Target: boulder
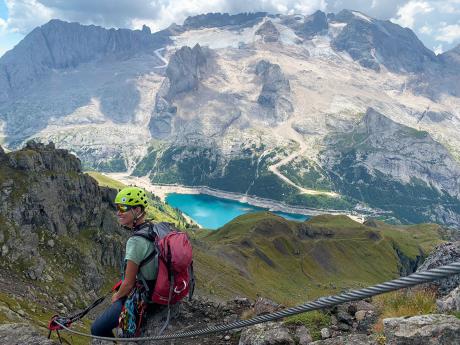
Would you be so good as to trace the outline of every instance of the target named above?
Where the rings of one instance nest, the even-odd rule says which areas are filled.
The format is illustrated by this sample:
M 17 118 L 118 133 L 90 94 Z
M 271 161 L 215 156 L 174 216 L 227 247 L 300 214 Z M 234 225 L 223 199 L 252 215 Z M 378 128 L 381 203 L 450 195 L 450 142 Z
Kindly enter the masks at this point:
M 402 317 L 385 319 L 383 320 L 384 326 L 384 333 L 387 345 L 451 345 L 460 343 L 460 320 L 453 315 L 434 314 L 430 315 L 424 315 L 407 318 Z
M 280 309 L 281 307 L 280 305 L 269 299 L 261 297 L 260 297 L 255 301 L 254 308 L 255 315 L 259 315 L 268 314 L 276 311 Z
M 305 326 L 304 326 L 303 325 L 296 328 L 295 335 L 298 340 L 298 344 L 300 345 L 304 345 L 309 344 L 312 342 L 312 338 L 308 330 Z
M 460 310 L 460 287 L 458 287 L 453 290 L 446 296 L 443 298 L 437 300 L 436 302 L 437 308 L 440 313 L 444 313 L 459 312 Z
M 347 336 L 341 336 L 329 339 L 321 340 L 310 343 L 310 345 L 379 345 L 372 336 L 368 336 L 363 334 L 354 334 Z
M 428 257 L 423 263 L 417 270 L 417 272 L 435 268 L 441 266 L 449 264 L 455 262 L 460 261 L 460 241 L 449 243 L 445 243 L 438 246 L 436 248 Z M 431 283 L 429 285 L 438 289 L 439 293 L 442 295 L 446 295 L 460 285 L 460 275 L 457 274 Z
M 282 325 L 282 323 L 276 322 L 268 322 L 261 324 L 255 325 L 244 329 L 241 334 L 239 345 L 294 345 L 295 343 L 287 328 Z

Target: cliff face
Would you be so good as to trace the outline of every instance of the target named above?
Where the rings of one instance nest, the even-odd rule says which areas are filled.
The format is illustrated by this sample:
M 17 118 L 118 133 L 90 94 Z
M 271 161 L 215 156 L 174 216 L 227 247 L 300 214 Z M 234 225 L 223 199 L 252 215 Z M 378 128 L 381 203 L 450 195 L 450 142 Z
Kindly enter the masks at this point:
M 151 52 L 160 46 L 169 42 L 168 34 L 164 31 L 153 35 L 146 26 L 143 30 L 113 29 L 109 30 L 92 25 L 88 26 L 83 26 L 78 23 L 68 23 L 58 20 L 52 20 L 48 23 L 35 29 L 29 34 L 12 50 L 6 53 L 0 60 L 0 85 L 8 86 L 5 91 L 13 92 L 25 87 L 37 80 L 50 74 L 53 69 L 64 69 L 75 68 L 81 64 L 99 59 L 116 58 L 116 59 L 125 58 L 144 52 Z
M 31 301 L 35 301 L 45 286 L 51 300 L 63 301 L 63 296 L 72 296 L 66 303 L 68 308 L 90 300 L 96 295 L 103 284 L 113 281 L 122 259 L 124 232 L 117 224 L 112 203 L 116 191 L 108 188 L 100 188 L 92 178 L 81 172 L 80 160 L 65 150 L 56 150 L 53 144 L 46 145 L 29 142 L 24 149 L 6 154 L 0 149 L 0 255 L 2 259 L 2 282 L 21 292 L 21 286 L 32 286 Z
M 343 191 L 358 199 L 375 205 L 383 209 L 392 209 L 398 218 L 418 223 L 424 218 L 434 222 L 455 225 L 459 223 L 460 200 L 460 167 L 443 145 L 435 141 L 427 132 L 419 131 L 395 122 L 370 108 L 361 121 L 350 132 L 332 135 L 328 139 L 328 149 L 324 151 L 322 156 L 323 162 L 332 172 L 331 177 Z

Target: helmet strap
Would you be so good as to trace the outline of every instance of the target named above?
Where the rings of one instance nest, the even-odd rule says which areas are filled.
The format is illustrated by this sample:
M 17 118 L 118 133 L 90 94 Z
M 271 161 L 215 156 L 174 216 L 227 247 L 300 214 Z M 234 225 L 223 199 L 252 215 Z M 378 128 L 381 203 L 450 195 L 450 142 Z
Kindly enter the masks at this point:
M 137 216 L 134 212 L 134 210 L 132 207 L 131 212 L 133 216 L 133 224 L 132 228 L 135 228 L 137 224 L 137 221 L 141 218 L 146 214 L 145 211 L 143 211 L 139 214 Z

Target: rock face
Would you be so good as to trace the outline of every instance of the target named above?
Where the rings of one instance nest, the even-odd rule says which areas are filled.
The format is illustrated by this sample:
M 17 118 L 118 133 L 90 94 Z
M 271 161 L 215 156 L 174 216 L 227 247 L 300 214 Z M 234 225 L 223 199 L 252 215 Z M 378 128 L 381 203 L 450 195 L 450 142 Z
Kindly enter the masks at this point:
M 239 341 L 239 345 L 294 345 L 295 343 L 287 328 L 282 326 L 282 324 L 277 322 L 269 322 L 260 324 L 249 327 L 243 330 Z
M 333 18 L 335 21 L 344 22 L 347 24 L 341 32 L 334 39 L 332 43 L 333 47 L 339 51 L 347 51 L 353 59 L 359 62 L 362 66 L 376 70 L 380 70 L 380 65 L 384 66 L 389 70 L 395 72 L 422 72 L 428 65 L 436 62 L 436 58 L 435 54 L 424 46 L 411 30 L 403 28 L 389 21 L 375 20 L 355 11 L 343 10 Z
M 418 269 L 417 271 L 421 271 L 430 269 L 434 268 L 451 263 L 460 261 L 460 241 L 457 242 L 441 244 L 433 251 Z M 454 275 L 431 283 L 429 284 L 433 286 L 438 289 L 439 293 L 442 295 L 446 295 L 460 285 L 460 275 Z
M 59 342 L 47 339 L 47 338 L 38 332 L 29 325 L 27 324 L 2 324 L 0 327 L 0 337 L 2 344 L 15 345 L 58 345 Z
M 153 50 L 170 41 L 168 36 L 162 33 L 152 35 L 149 30 L 144 30 L 112 29 L 108 30 L 93 25 L 89 26 L 83 26 L 77 23 L 69 23 L 58 20 L 52 20 L 48 23 L 35 29 L 29 34 L 12 50 L 4 54 L 0 60 L 0 86 L 7 86 L 4 90 L 11 92 L 29 85 L 39 78 L 46 76 L 54 69 L 64 69 L 73 68 L 83 63 L 107 57 L 125 57 L 144 52 L 152 53 Z M 8 95 L 3 92 L 3 96 Z
M 431 315 L 425 315 L 408 318 L 398 318 L 384 319 L 384 332 L 386 339 L 386 344 L 391 345 L 445 345 L 458 344 L 460 341 L 460 320 L 454 316 L 450 315 L 433 314 Z
M 290 89 L 289 80 L 284 75 L 279 65 L 271 63 L 265 60 L 260 60 L 256 66 L 255 71 L 258 76 L 260 76 L 263 84 L 262 89 L 257 101 L 262 106 L 271 112 L 273 117 L 276 122 L 286 121 L 293 110 L 292 104 L 289 99 Z
M 448 313 L 459 312 L 460 310 L 460 286 L 459 286 L 453 290 L 446 296 L 436 301 L 437 308 L 440 313 Z
M 116 191 L 99 187 L 94 179 L 81 172 L 80 160 L 65 150 L 57 150 L 51 142 L 48 146 L 30 141 L 23 150 L 7 153 L 7 163 L 2 162 L 0 169 L 0 235 L 1 255 L 4 269 L 15 272 L 22 267 L 22 277 L 32 281 L 49 282 L 69 271 L 76 272 L 82 271 L 81 275 L 74 277 L 74 285 L 68 290 L 86 291 L 85 296 L 78 297 L 91 299 L 104 282 L 105 270 L 104 266 L 119 267 L 123 250 L 122 239 L 123 233 L 117 224 L 112 204 Z M 90 246 L 84 249 L 69 245 L 69 241 L 80 241 L 81 244 L 89 242 Z M 59 265 L 52 264 L 52 260 L 61 260 Z M 93 246 L 93 241 L 98 241 L 99 245 Z M 118 236 L 120 240 L 114 240 Z
M 363 334 L 354 334 L 356 335 L 345 336 L 341 336 L 329 339 L 321 340 L 310 343 L 312 345 L 379 345 L 372 336 L 368 336 Z
M 427 132 L 419 131 L 395 122 L 373 109 L 368 109 L 362 120 L 357 124 L 352 132 L 331 136 L 327 139 L 330 149 L 323 153 L 323 163 L 335 174 L 330 176 L 340 185 L 343 193 L 385 209 L 390 205 L 397 218 L 416 223 L 428 221 L 453 225 L 460 223 L 460 166 L 445 147 L 434 140 Z M 426 203 L 421 200 L 422 195 L 431 201 Z M 411 195 L 420 200 L 415 203 Z M 414 210 L 418 214 L 415 218 Z M 450 206 L 445 202 L 449 200 Z
M 156 96 L 155 108 L 150 121 L 149 128 L 153 137 L 160 138 L 167 137 L 171 132 L 171 126 L 172 118 L 176 113 L 176 108 L 173 104 L 174 100 L 179 94 L 195 90 L 199 87 L 199 83 L 206 73 L 209 55 L 197 44 L 192 48 L 184 46 L 171 57 L 166 70 L 166 78 Z
M 256 12 L 254 13 L 243 13 L 234 15 L 230 15 L 227 13 L 211 13 L 189 17 L 185 20 L 183 25 L 185 29 L 196 29 L 213 27 L 234 26 L 242 26 L 240 27 L 252 26 L 263 19 L 267 14 L 266 12 Z
M 254 34 L 262 36 L 262 40 L 267 43 L 272 42 L 276 42 L 279 40 L 280 34 L 278 30 L 272 22 L 273 21 L 267 20 L 260 27 Z

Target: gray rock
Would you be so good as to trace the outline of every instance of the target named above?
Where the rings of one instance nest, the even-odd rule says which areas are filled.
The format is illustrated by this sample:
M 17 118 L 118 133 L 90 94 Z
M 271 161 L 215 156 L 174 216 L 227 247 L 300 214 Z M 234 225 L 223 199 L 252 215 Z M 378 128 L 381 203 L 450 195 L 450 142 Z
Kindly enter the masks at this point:
M 59 343 L 55 341 L 47 339 L 46 337 L 28 324 L 10 323 L 0 325 L 0 338 L 2 344 L 15 345 L 58 345 Z
M 295 343 L 287 328 L 283 327 L 282 323 L 276 322 L 268 322 L 261 324 L 255 325 L 244 329 L 241 334 L 239 345 L 294 345 Z
M 266 42 L 276 42 L 279 40 L 280 34 L 278 30 L 272 22 L 273 21 L 267 20 L 260 27 L 254 34 L 262 36 L 263 41 Z
M 108 30 L 94 25 L 86 26 L 75 23 L 70 23 L 54 19 L 46 24 L 33 30 L 11 50 L 4 54 L 0 59 L 0 89 L 11 91 L 30 86 L 36 80 L 46 76 L 54 70 L 74 68 L 81 64 L 103 58 L 115 57 L 124 58 L 141 53 L 151 53 L 163 44 L 170 42 L 169 35 L 163 32 L 152 34 L 146 30 L 112 29 Z M 0 93 L 0 97 L 6 98 L 10 93 Z
M 295 335 L 298 340 L 298 344 L 301 345 L 306 345 L 311 343 L 312 342 L 312 338 L 308 330 L 305 326 L 298 326 L 295 331 Z
M 293 111 L 293 107 L 290 101 L 290 87 L 289 80 L 284 75 L 279 65 L 271 63 L 265 60 L 260 60 L 256 66 L 255 71 L 261 78 L 263 83 L 262 90 L 258 98 L 258 103 L 269 111 L 273 120 L 276 122 L 286 121 Z
M 320 330 L 321 336 L 322 339 L 326 339 L 331 337 L 331 333 L 329 329 L 330 328 L 323 328 Z
M 440 313 L 446 313 L 459 312 L 460 310 L 460 287 L 458 287 L 453 290 L 446 296 L 436 301 L 437 308 Z
M 357 16 L 351 11 L 347 10 L 343 10 L 333 19 L 347 24 L 343 29 L 333 40 L 331 44 L 335 50 L 348 52 L 352 58 L 365 67 L 379 71 L 381 64 L 391 71 L 396 72 L 420 72 L 437 62 L 435 54 L 424 46 L 423 44 L 411 30 L 402 27 L 389 21 L 378 20 L 374 19 L 365 20 L 361 16 Z
M 421 132 L 396 122 L 373 109 L 369 108 L 362 119 L 351 132 L 330 135 L 326 140 L 328 149 L 321 154 L 322 164 L 331 172 L 330 177 L 344 194 L 351 195 L 376 207 L 386 210 L 391 210 L 396 218 L 418 224 L 421 220 L 454 226 L 460 225 L 460 215 L 457 210 L 460 206 L 460 166 L 446 148 L 436 141 L 426 132 Z M 422 253 L 417 258 L 401 258 L 401 274 L 411 273 L 421 261 L 426 253 Z M 391 206 L 381 200 L 392 200 Z M 448 205 L 444 200 L 450 200 Z
M 383 320 L 384 326 L 384 333 L 387 345 L 450 345 L 460 343 L 460 319 L 450 315 L 436 314 L 426 315 L 416 316 L 409 318 L 392 318 Z
M 438 246 L 434 250 L 417 270 L 417 271 L 421 271 L 430 269 L 434 268 L 451 263 L 460 261 L 460 241 L 451 243 L 445 243 Z M 439 293 L 442 295 L 446 295 L 460 285 L 460 275 L 454 275 L 428 284 L 438 289 Z
M 254 304 L 254 311 L 255 315 L 259 315 L 268 314 L 276 311 L 280 309 L 281 307 L 280 305 L 269 299 L 261 297 L 258 297 Z
M 184 46 L 174 53 L 169 62 L 166 71 L 167 75 L 156 96 L 155 107 L 149 125 L 150 131 L 155 138 L 166 138 L 171 134 L 172 124 L 172 120 L 176 113 L 177 109 L 173 104 L 174 100 L 179 94 L 195 90 L 199 87 L 200 80 L 203 79 L 208 68 L 209 52 L 197 44 L 192 48 Z
M 379 345 L 372 336 L 368 336 L 363 334 L 354 334 L 347 336 L 339 336 L 334 338 L 316 341 L 311 343 L 310 345 Z

